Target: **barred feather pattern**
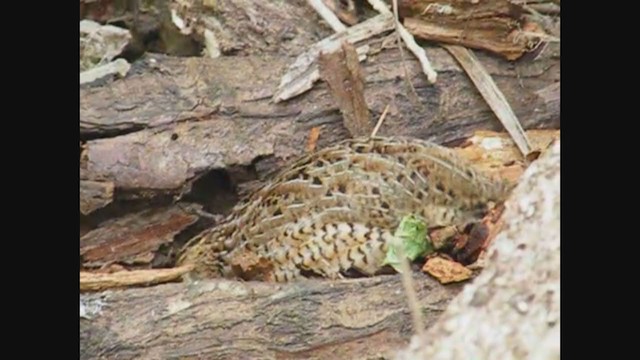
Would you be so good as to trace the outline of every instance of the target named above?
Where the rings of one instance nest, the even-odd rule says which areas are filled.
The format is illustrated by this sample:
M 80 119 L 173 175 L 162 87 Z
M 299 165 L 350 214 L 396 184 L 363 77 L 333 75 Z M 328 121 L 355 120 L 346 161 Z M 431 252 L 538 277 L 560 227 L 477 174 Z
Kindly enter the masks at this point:
M 484 215 L 487 203 L 504 201 L 512 187 L 510 183 L 497 180 L 479 172 L 448 148 L 422 140 L 408 137 L 376 137 L 350 139 L 305 156 L 287 166 L 263 186 L 237 205 L 222 223 L 201 233 L 186 244 L 178 260 L 178 264 L 191 264 L 195 267 L 191 275 L 197 278 L 218 277 L 234 277 L 230 264 L 238 254 L 249 252 L 266 260 L 273 266 L 273 280 L 280 282 L 295 280 L 305 271 L 329 278 L 339 278 L 344 271 L 355 270 L 365 275 L 373 275 L 381 269 L 389 241 L 403 216 L 410 214 L 421 216 L 429 227 L 460 225 Z

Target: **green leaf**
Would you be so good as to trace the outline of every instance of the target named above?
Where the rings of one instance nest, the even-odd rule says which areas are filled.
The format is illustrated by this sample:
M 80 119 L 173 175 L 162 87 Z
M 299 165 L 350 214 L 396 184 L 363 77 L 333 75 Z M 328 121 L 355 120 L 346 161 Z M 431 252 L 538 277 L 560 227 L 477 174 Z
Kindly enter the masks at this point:
M 410 262 L 421 256 L 427 255 L 434 251 L 433 246 L 427 236 L 427 227 L 425 222 L 421 219 L 413 215 L 404 216 L 394 234 L 394 238 L 389 245 L 383 264 L 392 266 L 397 272 L 401 273 L 400 256 L 401 250 Z

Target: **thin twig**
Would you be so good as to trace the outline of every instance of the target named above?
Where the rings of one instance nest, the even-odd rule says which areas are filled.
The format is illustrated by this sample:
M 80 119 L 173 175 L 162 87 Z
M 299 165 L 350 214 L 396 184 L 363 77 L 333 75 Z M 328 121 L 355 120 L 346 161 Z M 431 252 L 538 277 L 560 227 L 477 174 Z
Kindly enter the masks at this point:
M 417 335 L 420 336 L 424 333 L 424 322 L 413 280 L 411 268 L 408 260 L 404 253 L 404 249 L 402 245 L 397 247 L 400 260 L 401 273 L 403 286 L 407 297 L 407 301 L 411 312 L 414 330 Z
M 482 65 L 471 51 L 464 47 L 456 45 L 442 45 L 456 60 L 467 74 L 493 112 L 513 139 L 518 148 L 525 157 L 531 152 L 532 148 L 527 136 L 518 119 L 504 95 L 493 80 L 491 76 Z
M 412 316 L 414 331 L 420 337 L 424 332 L 424 320 L 420 309 L 409 262 L 405 255 L 403 246 L 400 246 L 399 254 L 401 259 L 400 263 L 402 271 L 402 280 L 408 303 Z M 435 83 L 437 75 L 430 64 L 423 49 L 416 44 L 413 38 L 399 22 L 397 0 L 393 0 L 394 20 L 397 32 L 403 39 L 409 49 L 413 51 L 420 61 L 423 67 L 423 70 L 431 83 Z M 413 48 L 410 44 L 414 44 Z M 402 48 L 401 43 L 399 48 Z
M 423 48 L 418 45 L 413 37 L 399 21 L 398 19 L 397 0 L 393 0 L 393 11 L 396 30 L 408 48 L 418 59 L 421 65 L 423 71 L 427 76 L 430 83 L 435 83 L 437 79 L 437 74 L 433 69 L 429 61 Z M 391 14 L 391 12 L 381 0 L 368 0 L 369 3 L 374 9 L 382 14 Z
M 186 205 L 177 201 L 180 201 L 174 199 L 174 201 L 178 207 L 186 213 L 198 216 L 200 217 L 218 222 L 223 218 L 223 215 L 217 214 L 213 214 L 193 206 Z
M 412 276 L 410 265 L 404 253 L 403 246 L 398 246 L 402 276 L 403 285 L 407 298 L 408 305 L 411 311 L 414 330 L 417 335 L 422 335 L 424 331 L 424 322 L 418 301 Z M 402 45 L 402 39 L 409 49 L 417 56 L 421 63 L 424 72 L 427 76 L 430 82 L 435 83 L 437 75 L 431 67 L 423 49 L 418 46 L 408 32 L 399 22 L 397 0 L 393 0 L 393 10 L 394 20 L 402 62 L 405 69 L 405 74 L 408 73 L 403 56 Z M 383 14 L 390 13 L 386 6 L 378 0 L 368 0 L 372 7 Z M 374 136 L 386 116 L 389 105 L 387 105 L 372 134 Z M 408 75 L 404 75 L 411 85 L 415 95 L 415 89 L 409 80 Z M 411 47 L 409 43 L 416 45 Z
M 192 264 L 168 269 L 151 269 L 127 271 L 120 271 L 113 273 L 95 273 L 80 271 L 80 291 L 104 291 L 108 289 L 119 288 L 123 288 L 135 286 L 147 286 L 175 281 L 193 269 Z
M 327 22 L 334 32 L 340 32 L 346 30 L 347 28 L 331 10 L 324 4 L 322 0 L 307 0 L 308 4 L 313 7 L 316 12 L 321 16 L 323 20 Z
M 415 88 L 410 78 L 408 68 L 406 64 L 406 59 L 404 55 L 403 42 L 400 33 L 399 28 L 399 24 L 398 19 L 394 17 L 395 27 L 396 29 L 395 33 L 396 37 L 396 41 L 399 51 L 405 79 L 413 95 L 416 100 L 416 103 L 419 103 L 419 97 Z
M 383 112 L 377 122 L 370 136 L 371 138 L 375 137 L 379 130 L 384 120 L 385 119 L 390 106 L 390 104 L 387 104 Z

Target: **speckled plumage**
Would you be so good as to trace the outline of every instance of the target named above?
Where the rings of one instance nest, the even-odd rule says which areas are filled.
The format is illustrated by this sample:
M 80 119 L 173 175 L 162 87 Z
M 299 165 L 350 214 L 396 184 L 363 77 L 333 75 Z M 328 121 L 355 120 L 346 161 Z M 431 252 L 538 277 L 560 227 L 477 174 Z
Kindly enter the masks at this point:
M 273 267 L 271 279 L 278 281 L 287 281 L 299 278 L 302 270 L 335 279 L 344 271 L 356 270 L 366 275 L 374 275 L 381 267 L 389 240 L 403 216 L 412 213 L 422 217 L 429 227 L 440 226 L 461 225 L 482 215 L 488 202 L 503 201 L 512 186 L 479 173 L 450 149 L 421 140 L 404 137 L 383 138 L 378 137 L 348 140 L 305 156 L 285 168 L 265 185 L 235 207 L 227 218 L 219 225 L 198 235 L 185 246 L 178 263 L 194 265 L 193 275 L 200 277 L 233 276 L 230 265 L 238 254 L 249 253 L 267 261 Z

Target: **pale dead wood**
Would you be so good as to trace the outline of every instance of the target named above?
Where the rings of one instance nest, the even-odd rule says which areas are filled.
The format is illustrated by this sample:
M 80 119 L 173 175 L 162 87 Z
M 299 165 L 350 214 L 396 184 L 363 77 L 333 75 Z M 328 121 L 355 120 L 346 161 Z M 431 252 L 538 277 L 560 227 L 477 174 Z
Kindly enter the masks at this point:
M 82 295 L 81 302 L 89 309 L 95 303 L 102 303 L 100 312 L 90 314 L 91 320 L 80 319 L 80 359 L 256 359 L 366 359 L 388 357 L 399 347 L 406 345 L 411 335 L 411 319 L 402 288 L 400 276 L 392 275 L 373 278 L 333 281 L 310 280 L 280 285 L 257 282 L 241 282 L 221 280 L 171 284 Z M 424 315 L 426 327 L 433 324 L 452 297 L 460 291 L 460 285 L 443 286 L 423 274 L 416 273 L 415 278 L 416 291 L 420 308 Z
M 123 71 L 126 73 L 128 69 L 128 63 L 123 59 L 113 61 L 113 59 L 119 56 L 132 39 L 131 31 L 110 25 L 101 25 L 100 23 L 90 20 L 84 19 L 79 22 L 80 48 L 80 84 L 90 81 L 100 74 Z M 90 77 L 89 73 L 93 73 L 95 75 Z M 103 68 L 103 70 L 97 70 L 97 68 Z
M 517 146 L 513 141 L 509 134 L 504 132 L 483 131 L 479 131 L 467 139 L 465 145 L 459 148 L 454 148 L 458 154 L 474 164 L 480 170 L 493 175 L 507 180 L 513 183 L 517 183 L 522 174 L 530 163 L 523 157 Z M 526 131 L 527 137 L 531 142 L 532 148 L 543 150 L 548 148 L 555 141 L 560 140 L 560 129 L 556 130 L 530 130 Z
M 357 24 L 359 19 L 358 20 L 357 10 L 355 5 L 354 0 L 322 0 L 325 5 L 339 18 L 342 22 L 351 26 Z
M 331 53 L 322 53 L 319 59 L 320 73 L 321 77 L 328 85 L 330 91 L 343 116 L 344 125 L 349 131 L 352 137 L 356 137 L 363 136 L 370 133 L 372 128 L 371 124 L 369 111 L 364 94 L 364 81 L 356 50 L 351 44 L 344 42 L 340 48 Z
M 560 142 L 558 141 L 527 169 L 516 189 L 506 204 L 506 209 L 503 215 L 504 227 L 490 247 L 486 257 L 487 265 L 481 274 L 454 299 L 436 325 L 419 337 L 414 337 L 410 346 L 399 355 L 398 359 L 428 359 L 432 360 L 481 359 L 560 359 L 560 341 L 559 335 L 560 321 Z
M 518 119 L 504 95 L 487 72 L 479 61 L 471 51 L 463 47 L 454 45 L 443 45 L 455 58 L 459 62 L 494 113 L 514 140 L 524 157 L 532 152 L 530 143 Z
M 112 76 L 124 77 L 130 69 L 130 64 L 125 60 L 120 58 L 108 63 L 87 70 L 80 73 L 80 85 L 86 84 L 102 79 Z
M 121 288 L 133 286 L 148 286 L 173 281 L 179 280 L 181 276 L 187 273 L 192 269 L 188 266 L 184 266 L 167 269 L 154 269 L 144 270 L 122 271 L 111 273 L 102 273 L 80 272 L 80 291 L 103 291 L 115 288 Z
M 384 109 L 375 126 L 370 136 L 371 137 L 375 137 L 377 134 L 381 126 L 385 119 L 390 106 L 391 105 L 387 104 Z

